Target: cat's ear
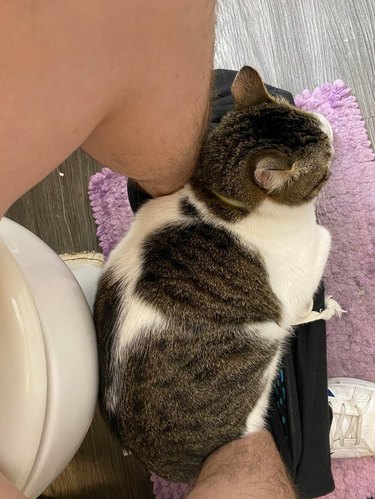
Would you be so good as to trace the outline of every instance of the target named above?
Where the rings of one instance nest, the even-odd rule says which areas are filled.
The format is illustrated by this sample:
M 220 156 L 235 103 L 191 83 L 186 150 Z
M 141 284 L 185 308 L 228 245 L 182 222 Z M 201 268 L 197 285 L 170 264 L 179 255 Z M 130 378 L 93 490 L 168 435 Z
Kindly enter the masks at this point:
M 283 157 L 267 156 L 258 161 L 256 167 L 254 174 L 255 180 L 258 186 L 270 192 L 279 190 L 292 179 L 292 170 L 285 159 Z
M 273 102 L 272 98 L 268 93 L 261 78 L 255 69 L 245 65 L 237 74 L 231 88 L 232 93 L 235 105 L 236 108 L 251 107 L 266 102 Z

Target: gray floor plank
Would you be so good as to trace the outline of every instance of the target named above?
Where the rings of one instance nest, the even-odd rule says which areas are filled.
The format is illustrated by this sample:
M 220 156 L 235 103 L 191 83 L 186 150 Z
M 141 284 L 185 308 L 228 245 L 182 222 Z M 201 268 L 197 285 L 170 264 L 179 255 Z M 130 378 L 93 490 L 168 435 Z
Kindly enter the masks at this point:
M 312 89 L 324 82 L 341 79 L 352 88 L 359 100 L 364 118 L 375 115 L 375 2 L 371 0 L 313 0 L 255 0 L 240 2 L 236 0 L 221 0 L 219 4 L 219 13 L 217 49 L 215 66 L 237 69 L 244 64 L 249 64 L 259 69 L 267 82 L 289 90 L 295 94 L 306 88 Z
M 372 118 L 367 118 L 365 121 L 365 123 L 370 141 L 372 142 L 372 148 L 375 149 L 375 117 L 370 117 Z
M 11 207 L 6 216 L 26 227 L 39 237 L 58 253 L 68 253 L 84 251 L 95 251 L 99 249 L 95 233 L 95 226 L 88 200 L 87 188 L 90 176 L 102 167 L 81 150 L 77 150 L 39 184 L 29 191 Z
M 153 499 L 152 489 L 148 471 L 138 462 L 134 456 L 124 456 L 118 443 L 107 429 L 98 409 L 93 423 L 83 443 L 75 457 L 64 471 L 44 493 L 43 497 L 58 499 Z

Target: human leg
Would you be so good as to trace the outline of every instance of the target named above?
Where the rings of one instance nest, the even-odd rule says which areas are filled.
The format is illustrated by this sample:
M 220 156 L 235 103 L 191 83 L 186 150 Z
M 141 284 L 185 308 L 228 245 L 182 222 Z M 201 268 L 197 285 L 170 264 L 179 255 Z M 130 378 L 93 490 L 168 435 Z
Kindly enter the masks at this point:
M 290 478 L 270 433 L 266 430 L 262 430 L 227 444 L 211 455 L 204 464 L 192 492 L 188 495 L 188 499 L 231 499 L 246 498 L 267 499 L 271 497 L 276 497 L 282 499 L 290 499 L 298 497 L 297 492 Z
M 129 55 L 130 65 L 126 68 L 130 76 L 129 86 L 125 89 L 122 101 L 97 128 L 83 145 L 84 149 L 100 161 L 118 172 L 134 179 L 147 191 L 153 195 L 162 195 L 172 192 L 180 187 L 189 179 L 194 168 L 208 124 L 213 57 L 214 27 L 214 0 L 195 0 L 188 2 L 174 2 L 170 0 L 153 3 L 144 0 L 133 3 L 133 8 L 142 23 L 129 34 L 133 46 L 142 37 L 142 50 Z M 161 21 L 160 17 L 163 10 L 169 12 Z
M 2 2 L 0 6 L 0 64 L 2 71 L 0 82 L 0 148 L 2 152 L 0 167 L 0 218 L 15 200 L 39 181 L 83 143 L 88 152 L 117 171 L 133 176 L 154 195 L 171 192 L 182 186 L 192 173 L 206 128 L 212 64 L 215 0 L 163 1 L 155 2 L 124 0 L 114 0 L 108 3 L 98 0 L 41 0 L 19 2 Z M 0 497 L 12 497 L 9 483 L 0 476 Z
M 228 444 L 209 457 L 203 467 L 194 488 L 187 499 L 236 499 L 240 497 L 256 498 L 281 497 L 289 498 L 298 497 L 274 443 L 268 432 L 263 431 L 252 434 L 246 438 Z M 330 447 L 332 458 L 342 458 L 367 457 L 375 455 L 375 383 L 363 380 L 348 378 L 333 378 L 328 380 L 328 402 L 333 414 L 330 432 Z
M 1 473 L 0 474 L 0 498 L 3 499 L 26 499 L 24 495 Z
M 0 65 L 2 69 L 0 84 L 0 149 L 2 153 L 0 168 L 0 217 L 19 196 L 39 181 L 81 145 L 97 159 L 118 172 L 135 178 L 153 195 L 164 194 L 175 191 L 186 182 L 194 168 L 207 122 L 213 54 L 215 0 L 163 1 L 157 2 L 120 0 L 104 3 L 100 0 L 57 0 L 53 2 L 26 0 L 22 2 L 3 2 L 0 7 Z

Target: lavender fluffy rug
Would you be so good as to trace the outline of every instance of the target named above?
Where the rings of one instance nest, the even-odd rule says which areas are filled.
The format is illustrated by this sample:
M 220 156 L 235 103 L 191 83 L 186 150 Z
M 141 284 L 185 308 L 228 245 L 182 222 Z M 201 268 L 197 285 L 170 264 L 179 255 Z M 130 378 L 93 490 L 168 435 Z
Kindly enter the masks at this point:
M 341 320 L 333 320 L 327 323 L 328 376 L 347 376 L 375 382 L 375 353 L 374 330 L 375 306 L 375 167 L 374 157 L 356 99 L 342 81 L 337 81 L 332 85 L 326 84 L 312 92 L 305 91 L 296 98 L 297 105 L 304 109 L 321 113 L 330 121 L 334 132 L 335 161 L 332 166 L 332 175 L 320 200 L 318 210 L 320 223 L 328 228 L 332 236 L 332 249 L 325 277 L 325 282 L 328 294 L 332 294 L 347 312 Z M 333 460 L 333 472 L 336 486 L 336 490 L 327 497 L 341 499 L 357 499 L 375 496 L 375 458 L 370 458 L 344 460 Z
M 306 90 L 296 97 L 296 104 L 303 109 L 320 112 L 329 120 L 334 131 L 336 156 L 332 166 L 332 176 L 321 198 L 319 206 L 319 220 L 332 232 L 333 246 L 325 277 L 327 293 L 332 295 L 348 313 L 341 320 L 335 319 L 328 323 L 328 358 L 329 376 L 339 376 L 356 377 L 375 382 L 375 348 L 373 338 L 373 324 L 375 313 L 375 168 L 374 157 L 355 97 L 342 81 L 337 81 L 332 84 L 326 84 L 310 92 Z M 97 233 L 105 258 L 129 227 L 132 217 L 126 191 L 126 179 L 105 168 L 90 179 L 89 194 L 95 220 L 98 226 Z M 375 495 L 375 459 L 371 458 L 333 461 L 333 472 L 337 489 L 327 497 L 331 499 L 364 499 Z M 159 499 L 183 499 L 189 491 L 188 485 L 169 483 L 152 474 L 154 495 Z

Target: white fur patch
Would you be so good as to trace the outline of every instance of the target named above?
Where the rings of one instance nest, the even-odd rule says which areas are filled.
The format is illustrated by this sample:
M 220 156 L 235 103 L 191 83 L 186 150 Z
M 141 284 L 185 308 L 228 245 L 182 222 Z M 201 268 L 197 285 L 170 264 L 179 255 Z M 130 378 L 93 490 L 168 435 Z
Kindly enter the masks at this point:
M 110 256 L 106 265 L 105 271 L 110 269 L 115 281 L 119 282 L 123 285 L 121 302 L 123 322 L 118 325 L 118 336 L 116 340 L 116 348 L 119 355 L 124 347 L 133 340 L 140 329 L 148 327 L 155 323 L 160 324 L 163 320 L 162 315 L 150 305 L 135 297 L 134 290 L 137 282 L 142 272 L 142 259 L 143 243 L 149 235 L 165 226 L 182 220 L 178 209 L 180 200 L 184 197 L 183 191 L 161 198 L 150 200 L 138 212 L 130 230 L 123 240 L 119 243 Z
M 161 313 L 149 304 L 140 299 L 133 296 L 130 301 L 126 306 L 126 312 L 121 315 L 121 323 L 117 323 L 116 335 L 116 339 L 113 345 L 112 356 L 112 364 L 111 366 L 113 378 L 113 382 L 107 393 L 106 401 L 108 409 L 115 411 L 117 404 L 119 391 L 121 384 L 123 375 L 122 371 L 119 367 L 127 348 L 131 343 L 140 339 L 140 335 L 149 333 L 153 331 L 159 331 L 167 327 L 168 322 Z
M 126 307 L 126 313 L 118 329 L 117 336 L 116 358 L 120 359 L 124 351 L 129 344 L 136 340 L 138 335 L 142 332 L 149 332 L 156 329 L 157 330 L 165 329 L 168 326 L 168 322 L 164 315 L 151 305 L 138 298 L 133 296 L 127 304 Z
M 333 142 L 333 131 L 331 126 L 328 120 L 322 115 L 318 113 L 314 112 L 312 114 L 318 119 L 321 125 L 321 128 L 323 132 L 327 135 L 331 143 Z
M 243 436 L 256 431 L 264 427 L 265 422 L 265 418 L 269 403 L 269 397 L 273 382 L 276 376 L 281 354 L 281 349 L 278 349 L 264 374 L 263 380 L 264 384 L 264 390 L 255 407 L 247 417 L 246 425 L 246 429 Z
M 255 407 L 252 411 L 247 418 L 246 423 L 246 429 L 243 436 L 244 436 L 252 432 L 255 432 L 265 427 L 265 417 L 269 402 L 269 396 L 270 390 L 267 385 L 267 389 L 264 390 Z
M 256 325 L 252 324 L 244 327 L 249 330 L 249 331 L 262 339 L 273 342 L 276 341 L 280 342 L 284 340 L 288 336 L 290 332 L 288 328 L 283 328 L 274 322 L 270 321 L 269 322 L 257 323 Z
M 306 307 L 310 303 L 322 277 L 329 252 L 331 239 L 328 231 L 317 224 L 316 219 L 314 201 L 300 206 L 289 207 L 267 199 L 253 212 L 235 224 L 223 221 L 212 217 L 204 203 L 196 199 L 194 195 L 190 192 L 189 199 L 199 211 L 203 218 L 220 227 L 224 227 L 238 238 L 245 247 L 254 252 L 263 260 L 270 282 L 273 291 L 280 301 L 282 306 L 282 319 L 280 325 L 283 329 L 293 326 L 306 312 Z
M 162 313 L 157 310 L 151 305 L 136 297 L 134 293 L 136 284 L 142 272 L 142 247 L 147 236 L 167 225 L 184 219 L 179 215 L 179 202 L 185 195 L 183 190 L 171 195 L 151 200 L 141 207 L 127 235 L 120 242 L 112 252 L 103 270 L 110 272 L 115 282 L 120 282 L 122 287 L 119 320 L 116 325 L 116 336 L 112 345 L 112 364 L 113 382 L 106 395 L 106 402 L 108 410 L 115 411 L 118 401 L 118 395 L 122 378 L 121 369 L 118 368 L 127 346 L 138 338 L 141 333 L 165 327 L 167 322 Z
M 245 246 L 257 252 L 263 260 L 270 280 L 271 288 L 281 302 L 283 315 L 279 326 L 288 328 L 293 325 L 304 313 L 314 294 L 321 279 L 328 256 L 330 245 L 330 236 L 327 230 L 317 224 L 315 214 L 315 206 L 313 202 L 302 206 L 296 207 L 281 206 L 270 200 L 265 200 L 254 213 L 237 223 L 233 229 Z

